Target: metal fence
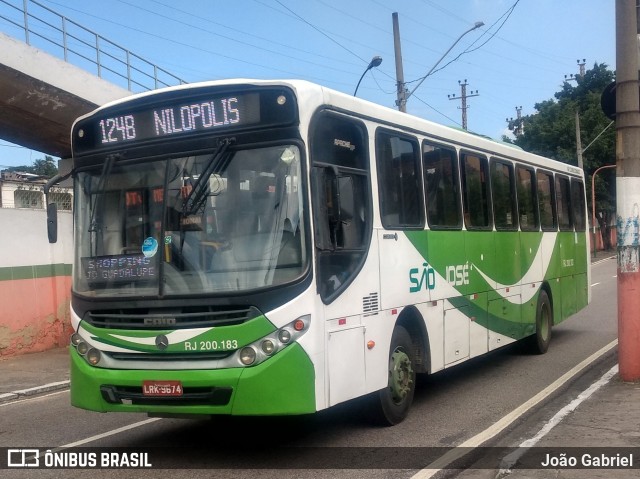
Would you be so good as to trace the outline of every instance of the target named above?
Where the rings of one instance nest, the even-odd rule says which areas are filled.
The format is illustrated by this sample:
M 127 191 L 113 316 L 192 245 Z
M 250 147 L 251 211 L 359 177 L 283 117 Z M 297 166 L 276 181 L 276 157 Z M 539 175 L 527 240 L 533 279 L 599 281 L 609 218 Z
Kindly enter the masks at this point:
M 0 0 L 0 25 L 7 34 L 17 37 L 23 35 L 27 44 L 44 50 L 62 58 L 66 61 L 93 73 L 99 77 L 125 87 L 131 91 L 141 91 L 155 89 L 160 87 L 187 83 L 187 82 L 100 35 L 88 29 L 34 0 Z
M 45 199 L 42 185 L 21 184 L 8 188 L 6 184 L 0 183 L 0 208 L 33 209 L 44 209 Z M 58 210 L 67 211 L 72 211 L 73 197 L 71 189 L 55 187 L 49 191 L 49 203 L 53 203 L 57 204 Z

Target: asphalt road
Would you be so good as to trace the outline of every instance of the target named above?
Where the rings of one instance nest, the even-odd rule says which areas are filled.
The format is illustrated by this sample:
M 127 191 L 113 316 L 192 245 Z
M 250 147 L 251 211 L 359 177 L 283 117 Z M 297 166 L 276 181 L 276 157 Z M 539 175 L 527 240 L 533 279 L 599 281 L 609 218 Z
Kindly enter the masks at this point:
M 553 329 L 553 339 L 547 355 L 527 355 L 517 344 L 451 369 L 419 380 L 410 417 L 399 425 L 388 429 L 368 425 L 363 402 L 355 401 L 311 416 L 291 418 L 249 418 L 218 420 L 149 419 L 144 415 L 99 414 L 71 408 L 67 391 L 0 406 L 0 447 L 23 447 L 56 448 L 72 445 L 84 447 L 124 447 L 136 452 L 152 446 L 156 463 L 174 469 L 160 470 L 13 470 L 3 471 L 3 477 L 85 477 L 89 474 L 107 478 L 154 477 L 188 478 L 347 477 L 410 477 L 430 462 L 429 458 L 482 432 L 527 401 L 586 358 L 617 338 L 615 260 L 607 260 L 592 266 L 592 302 L 590 306 Z M 608 365 L 616 361 L 614 348 L 554 395 L 571 395 Z M 544 404 L 516 422 L 501 439 L 524 437 L 545 418 Z M 501 437 L 492 440 L 500 444 Z

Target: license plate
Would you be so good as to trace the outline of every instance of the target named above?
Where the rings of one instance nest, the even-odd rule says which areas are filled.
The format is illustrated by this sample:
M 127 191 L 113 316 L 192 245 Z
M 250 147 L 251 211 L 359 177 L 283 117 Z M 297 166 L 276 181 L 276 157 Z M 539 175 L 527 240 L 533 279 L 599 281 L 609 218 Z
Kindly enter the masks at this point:
M 142 391 L 144 396 L 159 396 L 163 397 L 172 396 L 182 396 L 183 392 L 183 388 L 180 381 L 167 380 L 165 381 L 156 381 L 151 380 L 147 381 L 143 381 Z

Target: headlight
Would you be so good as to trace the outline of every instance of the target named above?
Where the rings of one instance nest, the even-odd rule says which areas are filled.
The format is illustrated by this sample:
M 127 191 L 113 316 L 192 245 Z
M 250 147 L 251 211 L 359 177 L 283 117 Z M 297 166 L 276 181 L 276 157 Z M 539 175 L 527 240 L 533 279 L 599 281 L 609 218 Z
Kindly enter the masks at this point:
M 296 319 L 278 330 L 246 346 L 239 351 L 236 356 L 241 365 L 246 366 L 254 366 L 262 362 L 284 349 L 290 344 L 294 342 L 307 331 L 310 324 L 310 315 L 306 315 Z
M 86 359 L 90 364 L 94 366 L 98 364 L 101 358 L 101 356 L 100 351 L 94 348 L 92 348 L 87 351 L 86 355 Z
M 73 333 L 71 337 L 71 344 L 75 347 L 77 347 L 80 342 L 82 341 L 82 337 L 77 333 Z
M 90 365 L 95 366 L 100 362 L 101 358 L 101 354 L 99 350 L 90 346 L 90 344 L 77 332 L 72 334 L 71 339 L 71 344 L 77 351 Z
M 281 343 L 286 344 L 290 342 L 291 338 L 291 333 L 286 329 L 281 329 L 278 334 L 278 338 Z
M 275 351 L 276 347 L 273 341 L 269 339 L 263 341 L 261 345 L 262 350 L 265 354 L 270 355 Z
M 251 365 L 255 362 L 256 358 L 256 351 L 251 347 L 244 347 L 240 352 L 240 359 L 243 364 L 247 366 Z
M 88 344 L 86 342 L 82 341 L 80 341 L 77 345 L 77 349 L 78 353 L 84 356 L 87 352 L 89 348 Z

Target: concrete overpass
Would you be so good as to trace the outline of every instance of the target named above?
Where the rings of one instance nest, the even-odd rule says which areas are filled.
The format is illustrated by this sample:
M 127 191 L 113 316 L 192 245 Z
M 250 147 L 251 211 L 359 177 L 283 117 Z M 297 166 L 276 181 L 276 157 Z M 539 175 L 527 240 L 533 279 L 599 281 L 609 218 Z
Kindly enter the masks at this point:
M 70 131 L 73 121 L 79 116 L 105 103 L 131 94 L 130 91 L 108 82 L 77 67 L 0 32 L 0 138 L 19 145 L 55 156 L 62 157 L 70 157 Z

